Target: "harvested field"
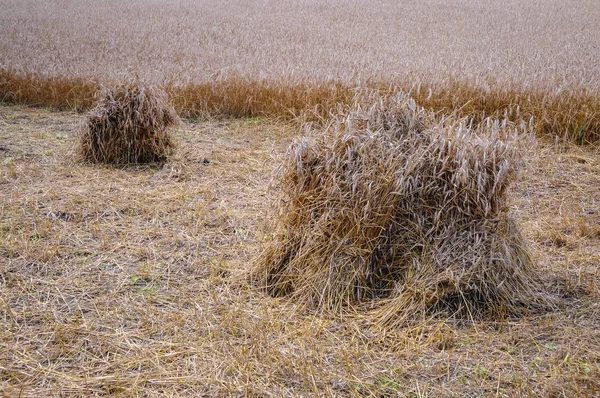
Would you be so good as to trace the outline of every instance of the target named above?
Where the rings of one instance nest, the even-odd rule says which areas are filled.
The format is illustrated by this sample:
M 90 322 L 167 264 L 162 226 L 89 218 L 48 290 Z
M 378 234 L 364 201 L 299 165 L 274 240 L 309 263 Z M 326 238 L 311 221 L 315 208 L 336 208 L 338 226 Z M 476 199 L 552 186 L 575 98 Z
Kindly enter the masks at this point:
M 418 2 L 384 0 L 142 1 L 0 0 L 0 397 L 82 396 L 464 397 L 600 397 L 600 8 L 597 0 L 426 0 Z M 390 99 L 401 91 L 415 100 L 410 107 L 437 120 L 422 138 L 386 130 L 403 122 L 387 115 Z M 154 103 L 137 90 L 122 103 L 100 95 L 134 83 L 159 95 Z M 336 280 L 324 278 L 321 257 L 342 263 L 359 265 Z M 360 112 L 347 130 L 342 127 L 349 109 Z M 489 129 L 519 131 L 516 136 L 487 134 Z M 307 176 L 318 182 L 305 191 L 300 183 Z M 312 218 L 318 216 L 329 229 L 323 234 Z M 359 195 L 347 189 L 356 179 Z M 274 178 L 283 164 L 283 179 Z
M 543 141 L 527 156 L 528 162 L 510 191 L 511 211 L 515 214 L 547 290 L 558 300 L 556 309 L 498 321 L 457 322 L 440 318 L 426 319 L 418 325 L 374 333 L 360 316 L 338 317 L 303 311 L 287 298 L 273 298 L 239 281 L 259 252 L 271 220 L 271 205 L 280 194 L 270 185 L 272 173 L 281 164 L 281 156 L 298 131 L 292 126 L 258 118 L 185 122 L 173 133 L 181 148 L 163 168 L 89 165 L 74 162 L 75 133 L 85 116 L 68 112 L 58 113 L 36 108 L 2 106 L 0 114 L 0 392 L 7 397 L 128 395 L 132 396 L 500 396 L 598 396 L 600 392 L 600 228 L 600 149 Z

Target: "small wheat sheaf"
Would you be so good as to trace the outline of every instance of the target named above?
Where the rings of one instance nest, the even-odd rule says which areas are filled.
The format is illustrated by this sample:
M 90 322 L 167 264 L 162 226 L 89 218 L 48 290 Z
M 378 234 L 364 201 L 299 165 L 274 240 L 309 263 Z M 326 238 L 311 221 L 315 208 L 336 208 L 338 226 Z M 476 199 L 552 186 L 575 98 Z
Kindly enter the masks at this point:
M 78 146 L 77 151 L 84 161 L 95 163 L 122 164 L 131 164 L 165 162 L 172 153 L 175 144 L 169 132 L 169 127 L 176 124 L 179 120 L 175 112 L 168 102 L 166 94 L 161 89 L 130 83 L 121 85 L 114 89 L 105 88 L 100 92 L 98 104 L 89 114 L 85 124 L 78 138 Z

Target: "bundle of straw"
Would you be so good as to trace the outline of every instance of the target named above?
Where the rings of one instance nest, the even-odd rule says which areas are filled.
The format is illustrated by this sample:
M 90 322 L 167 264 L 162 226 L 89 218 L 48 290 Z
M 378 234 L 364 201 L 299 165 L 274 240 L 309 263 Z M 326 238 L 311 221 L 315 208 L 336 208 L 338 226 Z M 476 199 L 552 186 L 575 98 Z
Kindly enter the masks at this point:
M 103 89 L 97 106 L 89 114 L 85 125 L 79 136 L 77 151 L 85 161 L 96 163 L 124 164 L 165 162 L 175 146 L 174 142 L 168 131 L 168 127 L 177 123 L 178 118 L 174 110 L 168 104 L 166 93 L 161 90 L 136 84 L 126 84 L 113 89 Z
M 507 205 L 507 188 L 513 180 L 521 158 L 515 142 L 517 129 L 488 119 L 486 127 L 471 128 L 465 120 L 437 119 L 401 95 L 376 102 L 369 108 L 359 108 L 340 116 L 317 138 L 305 138 L 291 145 L 281 170 L 280 180 L 284 195 L 272 235 L 252 271 L 252 279 L 274 295 L 288 295 L 299 303 L 321 311 L 375 306 L 378 319 L 384 323 L 402 322 L 411 316 L 444 310 L 473 316 L 510 311 L 537 298 L 531 259 L 516 224 L 510 217 Z

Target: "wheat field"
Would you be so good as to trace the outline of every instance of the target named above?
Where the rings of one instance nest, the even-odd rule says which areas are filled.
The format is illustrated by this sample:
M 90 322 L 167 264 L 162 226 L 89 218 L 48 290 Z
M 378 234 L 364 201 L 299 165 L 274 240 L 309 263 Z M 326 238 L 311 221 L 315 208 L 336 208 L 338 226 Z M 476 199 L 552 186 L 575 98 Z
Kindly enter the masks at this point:
M 464 1 L 427 1 L 423 2 L 361 1 L 262 1 L 258 2 L 230 1 L 216 4 L 206 1 L 133 1 L 124 6 L 119 2 L 15 2 L 2 0 L 0 22 L 0 98 L 5 101 L 75 109 L 91 108 L 98 85 L 131 79 L 165 86 L 180 114 L 190 116 L 265 116 L 310 119 L 326 117 L 335 104 L 352 102 L 354 88 L 367 86 L 386 91 L 411 91 L 420 105 L 440 111 L 461 110 L 467 117 L 501 116 L 518 107 L 519 117 L 536 119 L 538 134 L 562 137 L 583 143 L 597 141 L 600 128 L 599 116 L 600 68 L 598 43 L 600 39 L 600 11 L 595 1 L 488 1 L 475 3 Z
M 597 0 L 427 0 L 420 2 L 381 0 L 274 0 L 210 2 L 206 0 L 0 1 L 0 397 L 127 396 L 154 397 L 600 397 L 600 7 Z M 277 224 L 278 204 L 286 204 L 278 176 L 304 138 L 315 141 L 314 154 L 333 144 L 337 155 L 319 163 L 328 167 L 367 148 L 361 141 L 346 149 L 342 127 L 353 113 L 359 128 L 365 116 L 386 105 L 400 91 L 413 98 L 421 113 L 435 112 L 437 129 L 484 132 L 487 125 L 515 128 L 526 145 L 511 156 L 520 167 L 502 199 L 521 232 L 535 277 L 531 290 L 546 295 L 544 305 L 527 307 L 522 313 L 498 313 L 496 318 L 459 314 L 391 314 L 378 329 L 367 315 L 378 299 L 338 312 L 309 308 L 290 296 L 274 297 L 247 280 L 257 263 L 268 254 L 269 237 Z M 111 165 L 80 162 L 77 138 L 107 89 L 124 84 L 138 84 L 165 92 L 182 122 L 170 130 L 176 147 L 161 164 Z M 364 168 L 397 155 L 384 139 L 362 158 Z M 328 191 L 345 193 L 343 169 L 330 175 Z M 473 162 L 495 178 L 497 162 L 472 155 Z M 351 218 L 342 202 L 332 223 Z M 296 203 L 297 212 L 311 218 L 315 210 Z M 318 186 L 307 194 L 311 200 L 324 193 Z M 507 300 L 513 299 L 512 286 L 501 289 Z M 340 142 L 330 140 L 333 130 L 342 132 Z M 489 292 L 500 291 L 503 280 L 489 287 Z M 289 189 L 299 189 L 288 171 Z M 371 130 L 359 130 L 367 143 Z M 275 249 L 285 254 L 285 241 Z M 400 157 L 390 164 L 403 167 Z
M 481 85 L 491 82 L 503 85 L 514 84 L 520 87 L 555 90 L 584 89 L 597 94 L 600 87 L 600 69 L 598 54 L 600 11 L 595 1 L 500 1 L 490 0 L 479 2 L 430 0 L 418 2 L 376 0 L 328 1 L 232 1 L 220 2 L 183 0 L 169 1 L 133 0 L 124 5 L 117 1 L 48 1 L 41 5 L 34 1 L 3 1 L 0 28 L 3 67 L 48 76 L 107 80 L 132 75 L 153 82 L 180 84 L 211 82 L 239 76 L 253 80 L 320 81 L 338 80 L 345 83 L 404 80 L 408 76 L 424 82 L 441 81 L 450 77 L 472 80 Z

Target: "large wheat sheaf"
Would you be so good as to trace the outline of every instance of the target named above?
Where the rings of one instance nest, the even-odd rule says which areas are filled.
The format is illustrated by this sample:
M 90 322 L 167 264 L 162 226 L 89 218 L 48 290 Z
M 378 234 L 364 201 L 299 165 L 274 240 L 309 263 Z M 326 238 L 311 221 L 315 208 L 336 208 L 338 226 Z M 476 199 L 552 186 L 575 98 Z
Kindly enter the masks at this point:
M 85 125 L 80 134 L 78 142 L 78 152 L 84 160 L 95 163 L 126 164 L 164 162 L 172 152 L 175 144 L 167 128 L 177 123 L 179 119 L 173 109 L 168 103 L 166 94 L 162 90 L 137 84 L 126 84 L 113 89 L 102 89 L 98 104 L 89 114 Z
M 400 95 L 347 113 L 317 138 L 304 138 L 291 145 L 281 170 L 280 181 L 284 195 L 272 235 L 252 271 L 252 280 L 276 296 L 287 295 L 300 304 L 321 311 L 339 312 L 349 308 L 368 308 L 382 324 L 402 323 L 409 318 L 442 311 L 473 316 L 507 313 L 541 300 L 536 285 L 532 261 L 507 205 L 507 189 L 514 178 L 521 159 L 511 127 L 490 120 L 485 127 L 470 128 L 466 120 L 440 120 L 416 106 L 414 102 Z

